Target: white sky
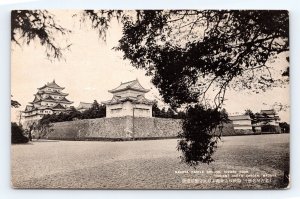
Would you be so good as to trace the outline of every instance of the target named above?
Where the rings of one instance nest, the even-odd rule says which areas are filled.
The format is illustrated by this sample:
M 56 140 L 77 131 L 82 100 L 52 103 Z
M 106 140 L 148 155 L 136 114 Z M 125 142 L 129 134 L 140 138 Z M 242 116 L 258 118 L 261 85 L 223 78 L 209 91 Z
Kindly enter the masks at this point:
M 131 66 L 128 60 L 122 60 L 122 53 L 113 50 L 121 36 L 121 28 L 119 24 L 113 23 L 107 35 L 107 42 L 105 43 L 98 38 L 98 34 L 96 30 L 92 30 L 87 26 L 80 25 L 77 18 L 72 17 L 74 11 L 49 11 L 57 16 L 56 18 L 62 26 L 72 30 L 72 33 L 68 35 L 69 41 L 72 45 L 70 51 L 66 51 L 64 54 L 65 61 L 58 61 L 50 62 L 45 55 L 45 49 L 35 42 L 28 46 L 24 45 L 20 47 L 12 44 L 11 66 L 12 64 L 11 83 L 11 93 L 14 99 L 21 103 L 21 107 L 17 109 L 12 109 L 12 120 L 17 121 L 17 112 L 24 109 L 27 104 L 34 99 L 33 94 L 37 93 L 37 88 L 54 79 L 60 86 L 65 87 L 64 92 L 69 93 L 68 99 L 74 102 L 74 107 L 78 106 L 79 102 L 91 102 L 95 99 L 99 102 L 108 100 L 113 96 L 107 90 L 115 88 L 122 82 L 129 81 L 138 78 L 141 84 L 146 88 L 152 90 L 145 96 L 150 99 L 157 99 L 159 95 L 158 91 L 150 82 L 151 77 L 146 77 L 143 70 L 138 70 Z M 261 94 L 248 94 L 245 90 L 244 92 L 228 91 L 226 97 L 225 107 L 229 113 L 233 113 L 238 112 L 243 113 L 245 109 L 249 108 L 256 112 L 262 109 L 267 109 L 276 102 L 284 104 L 290 104 L 289 99 L 289 90 L 285 88 L 276 88 Z M 289 122 L 289 112 L 279 112 L 279 115 L 283 121 Z

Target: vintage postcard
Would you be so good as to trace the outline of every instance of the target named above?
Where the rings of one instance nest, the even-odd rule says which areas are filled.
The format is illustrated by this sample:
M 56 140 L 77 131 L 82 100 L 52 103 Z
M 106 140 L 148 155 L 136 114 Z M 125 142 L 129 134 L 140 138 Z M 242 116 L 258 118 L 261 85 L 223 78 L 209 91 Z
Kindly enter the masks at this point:
M 12 10 L 11 15 L 11 182 L 13 188 L 28 189 L 211 189 L 288 189 L 290 185 L 290 151 L 289 147 L 290 131 L 289 64 L 289 13 L 285 10 Z

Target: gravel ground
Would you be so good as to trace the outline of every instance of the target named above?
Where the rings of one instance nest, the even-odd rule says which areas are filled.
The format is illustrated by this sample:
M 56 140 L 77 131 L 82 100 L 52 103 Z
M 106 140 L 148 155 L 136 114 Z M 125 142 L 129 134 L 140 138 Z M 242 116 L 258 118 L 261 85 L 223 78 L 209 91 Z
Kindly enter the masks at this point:
M 12 145 L 11 150 L 11 163 L 12 187 L 17 188 L 56 188 L 89 189 L 266 189 L 283 188 L 287 186 L 283 178 L 284 172 L 289 172 L 289 134 L 275 134 L 271 135 L 241 136 L 225 137 L 219 142 L 217 151 L 214 156 L 215 161 L 209 165 L 202 164 L 194 168 L 181 163 L 179 158 L 180 154 L 176 149 L 177 139 L 117 142 L 87 141 L 35 141 L 28 144 Z M 232 176 L 226 178 L 226 171 L 234 172 L 245 176 L 241 178 Z M 257 174 L 261 177 L 246 176 Z M 262 174 L 273 175 L 266 177 Z

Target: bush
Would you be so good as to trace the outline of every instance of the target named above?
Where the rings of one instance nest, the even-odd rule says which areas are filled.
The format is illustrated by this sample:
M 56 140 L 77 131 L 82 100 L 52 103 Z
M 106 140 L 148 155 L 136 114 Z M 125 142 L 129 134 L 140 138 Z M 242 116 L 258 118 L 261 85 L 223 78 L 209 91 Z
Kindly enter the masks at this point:
M 206 108 L 201 105 L 197 105 L 193 106 L 189 106 L 187 110 L 186 116 L 183 121 L 183 132 L 178 136 L 182 139 L 178 143 L 177 149 L 182 152 L 181 160 L 191 166 L 195 166 L 201 163 L 206 163 L 208 164 L 213 161 L 212 156 L 217 146 L 217 142 L 221 135 L 222 131 L 221 129 L 217 129 L 225 122 L 228 122 L 228 118 L 227 114 L 224 110 L 220 111 L 216 109 Z
M 24 131 L 23 128 L 15 123 L 11 123 L 11 143 L 26 143 L 30 140 L 28 138 L 23 135 Z
M 290 133 L 290 125 L 288 123 L 284 122 L 280 123 L 279 122 L 279 126 L 281 129 L 281 133 Z

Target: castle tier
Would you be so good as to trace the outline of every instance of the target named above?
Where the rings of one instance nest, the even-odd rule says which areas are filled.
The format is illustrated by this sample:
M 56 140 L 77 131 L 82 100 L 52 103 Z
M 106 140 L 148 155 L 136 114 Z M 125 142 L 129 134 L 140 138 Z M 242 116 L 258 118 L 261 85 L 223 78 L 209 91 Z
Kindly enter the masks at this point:
M 137 79 L 129 82 L 122 83 L 116 88 L 108 91 L 114 95 L 111 100 L 102 103 L 106 105 L 106 117 L 110 118 L 111 117 L 121 117 L 125 116 L 142 117 L 152 117 L 152 106 L 154 102 L 145 98 L 145 93 L 149 92 L 149 90 L 142 87 Z
M 74 102 L 68 100 L 66 97 L 69 94 L 61 92 L 64 88 L 59 86 L 58 83 L 57 85 L 54 79 L 53 82 L 48 83 L 38 89 L 38 91 L 34 96 L 34 100 L 27 105 L 23 114 L 24 122 L 31 121 L 33 121 L 41 119 L 44 115 L 51 114 L 57 114 L 65 111 L 69 109 L 70 105 Z

